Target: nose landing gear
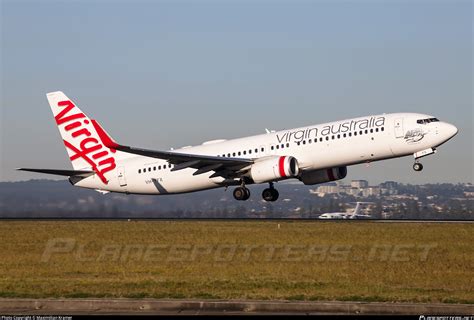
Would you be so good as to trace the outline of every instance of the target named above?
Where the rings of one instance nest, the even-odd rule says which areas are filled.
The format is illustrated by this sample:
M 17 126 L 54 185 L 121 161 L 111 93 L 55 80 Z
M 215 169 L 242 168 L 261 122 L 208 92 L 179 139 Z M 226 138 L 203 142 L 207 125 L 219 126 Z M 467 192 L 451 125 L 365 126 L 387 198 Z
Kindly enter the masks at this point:
M 413 169 L 416 171 L 418 171 L 418 172 L 423 170 L 423 165 L 421 163 L 417 162 L 416 161 L 413 165 Z
M 413 169 L 418 172 L 423 170 L 423 166 L 420 162 L 419 164 L 419 159 L 426 156 L 436 153 L 438 151 L 434 148 L 430 148 L 419 151 L 413 154 L 415 161 L 415 162 L 413 165 Z

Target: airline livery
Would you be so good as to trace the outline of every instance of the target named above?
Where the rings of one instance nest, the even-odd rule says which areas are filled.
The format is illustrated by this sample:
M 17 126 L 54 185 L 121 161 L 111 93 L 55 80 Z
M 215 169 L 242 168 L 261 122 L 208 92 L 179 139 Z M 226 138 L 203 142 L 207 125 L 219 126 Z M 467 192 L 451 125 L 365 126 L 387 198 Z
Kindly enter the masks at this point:
M 268 183 L 269 187 L 263 191 L 262 196 L 265 201 L 277 201 L 279 194 L 273 182 L 296 178 L 308 186 L 341 179 L 347 175 L 347 166 L 410 155 L 414 157 L 413 169 L 420 172 L 423 167 L 418 159 L 435 153 L 438 147 L 456 135 L 458 131 L 455 126 L 428 115 L 413 113 L 395 113 L 370 116 L 275 132 L 235 139 L 209 141 L 197 146 L 167 151 L 157 151 L 122 145 L 113 140 L 97 121 L 88 117 L 63 93 L 58 91 L 46 94 L 74 170 L 20 168 L 20 170 L 67 176 L 72 185 L 96 190 L 103 193 L 114 192 L 133 194 L 154 194 L 158 195 L 183 193 L 222 187 L 236 186 L 233 192 L 235 200 L 247 200 L 251 195 L 246 185 Z

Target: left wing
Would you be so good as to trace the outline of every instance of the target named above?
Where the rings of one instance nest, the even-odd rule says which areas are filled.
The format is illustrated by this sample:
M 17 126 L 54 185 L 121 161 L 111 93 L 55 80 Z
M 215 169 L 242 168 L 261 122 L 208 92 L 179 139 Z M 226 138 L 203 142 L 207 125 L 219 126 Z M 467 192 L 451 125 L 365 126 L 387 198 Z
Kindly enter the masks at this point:
M 170 171 L 176 171 L 188 168 L 193 168 L 197 170 L 192 175 L 197 175 L 212 171 L 216 172 L 209 177 L 215 177 L 220 176 L 226 178 L 234 178 L 239 177 L 249 169 L 254 162 L 252 159 L 232 158 L 228 158 L 204 155 L 190 154 L 166 151 L 158 151 L 133 147 L 121 145 L 115 142 L 95 120 L 91 120 L 94 127 L 104 145 L 108 148 L 128 153 L 166 160 L 175 166 Z
M 74 170 L 50 169 L 46 169 L 26 168 L 18 168 L 15 170 L 23 171 L 27 171 L 31 172 L 49 174 L 65 176 L 73 177 L 74 176 L 80 176 L 85 177 L 90 176 L 95 174 L 95 172 L 90 170 Z

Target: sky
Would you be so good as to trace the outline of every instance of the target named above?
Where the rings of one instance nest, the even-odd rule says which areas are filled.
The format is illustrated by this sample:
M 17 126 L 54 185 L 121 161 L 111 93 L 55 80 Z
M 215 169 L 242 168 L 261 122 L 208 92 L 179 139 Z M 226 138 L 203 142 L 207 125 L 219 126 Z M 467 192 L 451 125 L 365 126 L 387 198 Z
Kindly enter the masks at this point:
M 16 171 L 16 167 L 71 168 L 45 96 L 47 92 L 62 90 L 88 115 L 98 120 L 115 139 L 124 144 L 160 150 L 198 144 L 208 140 L 239 137 L 263 133 L 266 128 L 278 130 L 373 114 L 396 112 L 417 112 L 429 114 L 456 125 L 460 131 L 455 138 L 439 148 L 438 154 L 423 159 L 424 169 L 420 174 L 412 170 L 413 157 L 408 157 L 349 167 L 348 179 L 366 179 L 375 184 L 389 179 L 406 183 L 473 182 L 473 9 L 472 1 L 263 1 L 183 1 L 2 1 L 1 6 L 1 49 L 0 182 L 53 177 Z

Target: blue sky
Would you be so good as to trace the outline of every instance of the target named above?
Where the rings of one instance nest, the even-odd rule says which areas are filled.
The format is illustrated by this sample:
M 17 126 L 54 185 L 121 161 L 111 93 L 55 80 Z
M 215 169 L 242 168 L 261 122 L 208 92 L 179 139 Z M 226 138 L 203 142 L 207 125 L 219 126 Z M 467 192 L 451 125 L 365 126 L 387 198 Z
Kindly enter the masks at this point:
M 2 1 L 1 21 L 2 25 L 1 59 L 2 65 L 0 181 L 45 177 L 14 171 L 14 167 L 70 168 L 69 163 L 45 97 L 46 92 L 62 90 L 88 114 L 98 120 L 116 140 L 128 144 L 157 149 L 192 145 L 218 138 L 230 138 L 263 133 L 265 128 L 283 129 L 364 115 L 403 111 L 429 113 L 458 126 L 460 133 L 434 156 L 426 159 L 424 173 L 413 173 L 411 157 L 349 168 L 349 179 L 366 178 L 373 182 L 392 180 L 412 183 L 473 181 L 472 20 L 472 3 L 468 1 L 243 1 Z

